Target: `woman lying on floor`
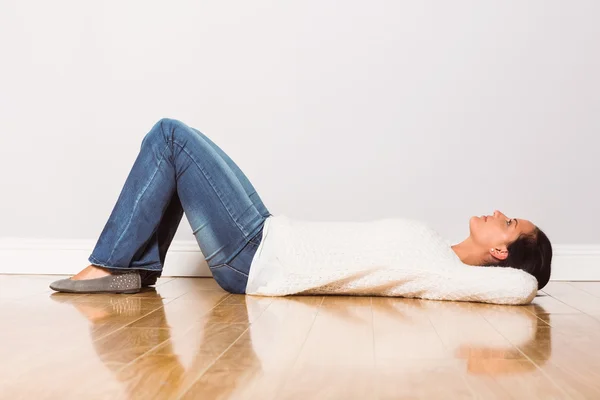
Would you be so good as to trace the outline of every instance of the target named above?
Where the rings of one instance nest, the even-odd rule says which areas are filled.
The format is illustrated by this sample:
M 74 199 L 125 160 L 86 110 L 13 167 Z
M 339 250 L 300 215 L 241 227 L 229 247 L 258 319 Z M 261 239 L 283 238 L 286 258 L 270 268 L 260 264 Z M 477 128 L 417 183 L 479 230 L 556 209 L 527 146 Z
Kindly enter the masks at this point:
M 232 293 L 273 296 L 300 294 L 335 294 L 414 297 L 428 299 L 470 301 L 504 304 L 526 304 L 550 279 L 552 250 L 548 237 L 530 221 L 506 217 L 497 210 L 492 215 L 470 218 L 470 236 L 460 243 L 453 245 L 424 223 L 410 219 L 388 218 L 363 222 L 349 221 L 304 221 L 270 213 L 245 175 L 229 156 L 200 131 L 177 120 L 164 118 L 158 121 L 142 140 L 141 148 L 110 216 L 88 260 L 91 264 L 73 277 L 54 282 L 49 286 L 56 291 L 79 293 L 134 293 L 155 282 L 162 272 L 166 254 L 184 213 L 213 275 L 222 288 Z

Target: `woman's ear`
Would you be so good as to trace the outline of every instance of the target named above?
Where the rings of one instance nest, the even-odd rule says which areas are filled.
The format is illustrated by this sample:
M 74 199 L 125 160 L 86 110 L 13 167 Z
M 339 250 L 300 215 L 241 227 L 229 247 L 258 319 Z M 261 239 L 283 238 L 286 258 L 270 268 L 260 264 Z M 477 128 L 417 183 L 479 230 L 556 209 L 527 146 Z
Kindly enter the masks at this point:
M 508 250 L 503 246 L 501 247 L 494 247 L 489 250 L 490 255 L 496 259 L 501 260 L 505 260 L 508 256 Z

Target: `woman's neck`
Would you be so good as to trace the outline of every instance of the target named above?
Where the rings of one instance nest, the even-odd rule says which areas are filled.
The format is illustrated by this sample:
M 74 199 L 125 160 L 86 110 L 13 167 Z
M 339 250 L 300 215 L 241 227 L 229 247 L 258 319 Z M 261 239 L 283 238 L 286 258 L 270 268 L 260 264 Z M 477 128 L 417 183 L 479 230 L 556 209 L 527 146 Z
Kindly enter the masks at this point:
M 483 256 L 479 248 L 472 240 L 470 236 L 462 242 L 458 244 L 451 246 L 453 251 L 454 251 L 464 264 L 475 266 L 483 265 Z

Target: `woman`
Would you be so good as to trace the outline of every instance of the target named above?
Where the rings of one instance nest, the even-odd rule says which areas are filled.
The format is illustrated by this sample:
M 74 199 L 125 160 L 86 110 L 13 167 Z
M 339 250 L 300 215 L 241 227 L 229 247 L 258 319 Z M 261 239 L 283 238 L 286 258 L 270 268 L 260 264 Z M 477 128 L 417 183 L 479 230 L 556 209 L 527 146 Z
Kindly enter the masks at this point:
M 270 213 L 243 172 L 223 151 L 204 134 L 178 120 L 163 118 L 157 122 L 142 140 L 141 148 L 114 208 L 88 260 L 91 264 L 73 277 L 51 283 L 50 288 L 64 292 L 87 293 L 97 292 L 136 293 L 144 286 L 153 284 L 162 273 L 165 257 L 184 212 L 214 277 L 221 287 L 232 293 L 272 295 L 327 293 L 403 296 L 460 300 L 473 299 L 473 292 L 482 292 L 482 280 L 501 281 L 514 278 L 513 284 L 531 285 L 524 276 L 535 277 L 536 289 L 541 289 L 549 281 L 552 250 L 547 236 L 529 220 L 508 218 L 498 211 L 489 216 L 470 218 L 470 237 L 452 246 L 427 226 L 417 221 L 398 219 L 383 219 L 365 222 L 333 222 L 297 221 Z M 508 270 L 520 269 L 519 273 L 465 273 L 464 266 L 501 266 Z M 462 292 L 459 297 L 432 288 L 443 286 L 456 277 L 452 290 Z M 503 293 L 501 302 L 522 302 L 522 300 L 507 300 Z M 530 298 L 529 289 L 525 288 L 522 297 Z M 450 271 L 445 275 L 439 275 L 440 270 Z

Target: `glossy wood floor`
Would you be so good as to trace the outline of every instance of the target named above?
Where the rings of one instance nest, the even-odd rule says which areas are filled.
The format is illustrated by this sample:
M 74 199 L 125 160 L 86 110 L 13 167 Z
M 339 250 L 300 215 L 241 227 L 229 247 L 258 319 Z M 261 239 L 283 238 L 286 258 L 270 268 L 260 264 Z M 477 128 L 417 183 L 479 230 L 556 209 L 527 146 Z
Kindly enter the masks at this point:
M 0 397 L 4 399 L 345 399 L 460 399 L 464 398 L 501 399 L 600 399 L 600 282 L 551 282 L 529 306 L 503 306 L 393 298 L 300 296 L 276 298 L 231 295 L 220 289 L 214 280 L 205 278 L 161 278 L 155 288 L 133 295 L 77 295 L 53 293 L 47 286 L 59 276 L 0 275 L 0 361 Z

